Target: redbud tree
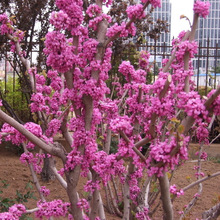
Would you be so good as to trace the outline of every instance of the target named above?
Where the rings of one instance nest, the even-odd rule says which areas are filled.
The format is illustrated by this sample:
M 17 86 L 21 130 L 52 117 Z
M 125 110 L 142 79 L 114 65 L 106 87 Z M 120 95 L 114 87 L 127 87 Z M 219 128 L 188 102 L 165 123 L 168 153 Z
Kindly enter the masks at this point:
M 145 18 L 148 6 L 160 7 L 160 0 L 142 0 L 139 4 L 128 6 L 127 11 L 127 20 L 110 26 L 111 17 L 103 12 L 103 7 L 111 7 L 112 0 L 97 0 L 84 11 L 85 6 L 81 0 L 56 0 L 56 4 L 59 10 L 52 13 L 50 19 L 53 30 L 49 31 L 45 37 L 45 47 L 44 52 L 47 58 L 48 73 L 38 73 L 36 68 L 30 66 L 29 61 L 21 47 L 24 32 L 13 27 L 13 22 L 4 14 L 0 15 L 0 30 L 2 35 L 6 35 L 11 45 L 11 51 L 17 54 L 25 66 L 31 82 L 33 93 L 30 106 L 32 113 L 37 115 L 40 124 L 31 122 L 21 125 L 0 109 L 0 118 L 4 123 L 1 129 L 1 138 L 14 144 L 23 145 L 24 151 L 20 158 L 21 162 L 29 166 L 34 182 L 39 193 L 40 199 L 32 210 L 27 210 L 23 204 L 17 204 L 9 208 L 8 212 L 0 214 L 2 219 L 18 219 L 24 213 L 35 212 L 35 216 L 40 219 L 66 216 L 70 219 L 79 220 L 88 219 L 93 220 L 106 219 L 105 214 L 106 210 L 126 220 L 131 219 L 150 219 L 152 201 L 149 197 L 151 185 L 157 181 L 161 198 L 164 219 L 173 219 L 173 200 L 184 193 L 189 188 L 200 183 L 205 180 L 220 174 L 219 172 L 204 178 L 199 165 L 197 171 L 197 181 L 182 189 L 170 184 L 167 173 L 175 169 L 183 161 L 188 159 L 188 146 L 192 136 L 196 136 L 201 144 L 208 143 L 209 128 L 215 116 L 220 115 L 220 88 L 213 90 L 205 97 L 200 97 L 191 79 L 193 72 L 192 59 L 197 51 L 197 43 L 193 41 L 199 16 L 206 17 L 209 12 L 209 3 L 198 1 L 194 2 L 194 20 L 190 31 L 180 33 L 177 39 L 173 40 L 172 55 L 169 60 L 165 60 L 156 81 L 151 84 L 146 84 L 146 75 L 149 68 L 149 54 L 146 50 L 139 53 L 139 68 L 134 68 L 129 61 L 122 61 L 117 71 L 124 76 L 126 82 L 123 86 L 116 80 L 113 84 L 114 91 L 110 91 L 105 82 L 108 78 L 108 73 L 111 68 L 112 42 L 117 38 L 135 36 L 136 29 L 133 21 Z M 47 202 L 46 196 L 50 193 L 47 188 L 39 184 L 37 173 L 41 172 L 44 157 L 50 158 L 50 166 L 61 185 L 66 191 L 69 201 L 56 200 Z M 84 186 L 85 196 L 81 196 L 76 189 L 81 177 L 86 177 L 87 181 Z M 71 150 L 66 149 L 54 140 L 58 133 L 62 134 Z M 57 157 L 62 160 L 63 168 L 57 171 L 54 161 Z M 199 195 L 199 191 L 182 214 L 182 219 Z M 113 140 L 117 143 L 116 153 L 110 153 L 110 147 Z M 207 153 L 200 151 L 199 158 L 206 159 Z M 88 24 L 84 21 L 85 15 L 90 17 Z M 100 194 L 101 189 L 106 192 L 105 198 Z M 112 93 L 117 93 L 117 99 L 112 99 Z M 33 150 L 37 146 L 41 150 L 37 153 Z M 144 154 L 143 148 L 147 149 Z

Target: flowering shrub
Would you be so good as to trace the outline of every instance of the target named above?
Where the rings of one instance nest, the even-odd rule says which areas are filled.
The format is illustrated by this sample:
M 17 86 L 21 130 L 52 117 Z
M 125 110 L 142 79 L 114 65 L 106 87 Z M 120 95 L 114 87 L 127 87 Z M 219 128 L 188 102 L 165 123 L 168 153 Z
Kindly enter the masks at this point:
M 16 144 L 23 144 L 25 152 L 20 159 L 22 163 L 30 164 L 36 172 L 40 172 L 43 160 L 50 157 L 50 165 L 58 180 L 66 190 L 69 197 L 69 203 L 58 200 L 47 202 L 45 198 L 50 192 L 44 187 L 40 187 L 35 179 L 36 186 L 42 198 L 37 204 L 35 212 L 37 218 L 63 217 L 68 215 L 69 219 L 81 220 L 86 219 L 94 220 L 106 219 L 102 197 L 100 190 L 105 189 L 108 209 L 124 219 L 130 219 L 134 217 L 141 220 L 148 219 L 151 209 L 148 199 L 150 185 L 154 183 L 154 179 L 158 180 L 161 193 L 164 215 L 173 220 L 172 202 L 169 194 L 183 195 L 183 190 L 177 190 L 176 185 L 170 186 L 166 172 L 174 169 L 183 161 L 188 159 L 188 145 L 191 137 L 195 134 L 201 143 L 208 143 L 208 132 L 207 127 L 211 120 L 212 113 L 219 115 L 219 97 L 220 89 L 211 92 L 206 100 L 200 97 L 198 93 L 194 91 L 194 85 L 191 80 L 193 69 L 191 60 L 197 51 L 197 43 L 193 41 L 194 28 L 191 32 L 181 32 L 177 39 L 173 40 L 173 56 L 168 60 L 164 60 L 156 81 L 151 84 L 146 84 L 146 78 L 149 67 L 149 60 L 150 54 L 146 51 L 140 52 L 137 69 L 128 61 L 122 61 L 117 71 L 124 76 L 126 83 L 121 86 L 116 80 L 113 84 L 118 96 L 115 100 L 111 99 L 113 93 L 105 83 L 108 78 L 108 73 L 111 68 L 112 42 L 116 37 L 127 37 L 136 33 L 135 21 L 145 18 L 145 10 L 150 3 L 154 7 L 160 7 L 160 0 L 142 0 L 140 4 L 128 6 L 127 11 L 128 21 L 113 24 L 110 28 L 111 17 L 103 12 L 103 5 L 110 6 L 112 1 L 99 1 L 86 7 L 82 0 L 56 0 L 56 4 L 59 10 L 51 14 L 50 22 L 55 28 L 46 34 L 44 52 L 47 57 L 47 64 L 50 69 L 46 76 L 27 65 L 27 60 L 19 46 L 24 36 L 23 32 L 16 30 L 5 14 L 0 16 L 1 34 L 6 34 L 11 41 L 12 50 L 18 54 L 26 67 L 32 84 L 31 110 L 38 118 L 40 126 L 34 123 L 18 124 L 0 110 L 0 119 L 6 122 L 1 129 L 1 137 Z M 208 13 L 208 3 L 197 1 L 194 5 L 195 16 L 201 16 L 206 17 Z M 57 133 L 62 134 L 70 148 L 69 152 L 60 144 L 56 143 L 55 137 Z M 88 179 L 84 185 L 85 196 L 78 193 L 77 186 L 81 175 Z M 56 170 L 53 156 L 58 156 L 62 161 L 64 166 L 60 171 Z M 110 154 L 111 141 L 115 141 L 118 145 L 114 153 Z M 32 152 L 36 145 L 41 148 L 46 154 Z M 197 168 L 195 175 L 199 178 L 203 177 L 204 173 Z M 206 154 L 202 153 L 199 159 L 206 159 Z M 13 215 L 11 210 L 5 215 Z M 192 29 L 197 25 L 193 24 Z M 143 148 L 147 150 L 145 154 Z

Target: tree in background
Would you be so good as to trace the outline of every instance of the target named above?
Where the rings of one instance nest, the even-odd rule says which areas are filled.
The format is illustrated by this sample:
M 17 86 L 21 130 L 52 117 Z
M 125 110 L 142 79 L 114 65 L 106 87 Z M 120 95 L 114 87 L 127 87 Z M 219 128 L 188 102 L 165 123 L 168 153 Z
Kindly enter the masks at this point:
M 140 53 L 137 70 L 129 61 L 122 61 L 118 70 L 124 77 L 126 81 L 124 85 L 114 81 L 114 88 L 117 92 L 117 97 L 113 100 L 109 98 L 112 91 L 105 85 L 111 66 L 111 60 L 113 41 L 119 37 L 135 36 L 136 32 L 134 21 L 145 19 L 145 10 L 150 3 L 154 8 L 160 6 L 160 0 L 142 0 L 140 4 L 128 6 L 126 12 L 128 19 L 120 24 L 116 23 L 110 25 L 112 17 L 103 13 L 103 5 L 109 7 L 113 1 L 104 1 L 98 0 L 94 3 L 78 0 L 57 0 L 56 4 L 60 10 L 51 13 L 50 22 L 55 28 L 46 34 L 44 52 L 47 57 L 46 64 L 52 68 L 45 74 L 30 66 L 29 62 L 22 50 L 21 45 L 24 36 L 22 32 L 13 28 L 11 20 L 4 14 L 0 16 L 1 27 L 1 33 L 11 40 L 12 51 L 18 54 L 21 61 L 28 71 L 33 93 L 31 97 L 31 111 L 42 119 L 43 124 L 39 125 L 31 122 L 22 125 L 0 110 L 0 119 L 5 122 L 1 130 L 1 137 L 16 144 L 22 144 L 25 152 L 21 156 L 21 161 L 29 166 L 41 200 L 37 204 L 37 208 L 28 211 L 22 204 L 13 205 L 8 212 L 0 214 L 1 218 L 18 218 L 24 213 L 35 212 L 37 218 L 49 218 L 69 215 L 69 219 L 81 220 L 86 219 L 94 220 L 106 219 L 104 206 L 110 212 L 115 214 L 125 220 L 132 219 L 148 219 L 154 212 L 153 204 L 160 192 L 164 219 L 173 219 L 173 200 L 191 187 L 220 174 L 220 172 L 202 178 L 201 163 L 196 169 L 197 181 L 182 189 L 170 184 L 167 172 L 171 172 L 184 161 L 188 159 L 187 150 L 190 139 L 196 135 L 201 145 L 208 142 L 208 129 L 212 124 L 214 116 L 220 114 L 220 88 L 211 91 L 206 98 L 201 98 L 194 88 L 191 78 L 193 74 L 191 59 L 197 51 L 197 44 L 193 40 L 199 16 L 206 17 L 209 11 L 209 2 L 196 1 L 194 5 L 194 19 L 191 31 L 181 32 L 178 38 L 173 41 L 173 49 L 171 58 L 163 62 L 164 66 L 158 75 L 158 79 L 152 84 L 146 84 L 146 76 L 149 63 L 149 53 L 145 51 Z M 66 191 L 69 199 L 68 203 L 60 200 L 46 201 L 46 197 L 49 192 L 45 187 L 41 187 L 37 178 L 36 172 L 40 172 L 43 159 L 45 155 L 42 151 L 46 152 L 51 161 L 50 166 L 61 185 Z M 201 194 L 202 187 L 199 189 L 183 212 L 181 218 L 188 212 Z M 61 133 L 69 146 L 70 152 L 54 140 L 57 133 Z M 78 191 L 77 186 L 80 180 L 80 176 L 86 177 L 87 181 L 84 186 L 85 195 L 81 195 Z M 110 155 L 111 140 L 116 137 L 118 141 L 117 150 Z M 54 160 L 57 156 L 63 161 L 63 168 L 57 172 Z M 218 215 L 220 204 L 203 215 Z M 208 158 L 202 147 L 199 153 L 199 160 Z M 156 184 L 160 191 L 152 195 L 149 189 Z M 106 191 L 106 205 L 100 192 L 102 186 Z M 32 152 L 36 145 L 41 149 L 39 153 Z M 149 145 L 145 152 L 141 151 L 145 145 Z M 89 19 L 87 27 L 85 19 Z
M 36 65 L 39 72 L 45 67 L 45 56 L 43 52 L 44 44 L 42 39 L 48 31 L 49 27 L 49 19 L 50 13 L 56 9 L 54 0 L 46 1 L 39 0 L 35 1 L 29 0 L 20 0 L 16 1 L 12 0 L 6 1 L 0 1 L 0 10 L 6 12 L 10 18 L 13 23 L 14 27 L 25 32 L 21 46 L 25 53 L 24 58 L 32 59 L 32 52 L 36 50 L 37 52 L 37 60 L 33 61 Z M 9 61 L 11 66 L 12 66 L 21 88 L 21 92 L 23 97 L 24 108 L 27 108 L 31 101 L 32 90 L 29 78 L 26 67 L 19 59 L 18 55 L 14 54 L 15 55 L 10 54 L 10 45 L 6 44 L 7 40 L 5 36 L 1 35 L 0 38 L 1 47 L 1 51 L 0 58 L 2 58 Z M 3 104 L 5 108 L 10 115 L 15 118 L 21 122 L 26 122 L 33 119 L 30 111 L 29 114 L 21 115 L 17 115 L 14 111 L 11 105 L 7 101 L 7 94 L 3 86 L 1 89 L 1 96 L 4 101 Z M 14 91 L 10 91 L 11 93 Z

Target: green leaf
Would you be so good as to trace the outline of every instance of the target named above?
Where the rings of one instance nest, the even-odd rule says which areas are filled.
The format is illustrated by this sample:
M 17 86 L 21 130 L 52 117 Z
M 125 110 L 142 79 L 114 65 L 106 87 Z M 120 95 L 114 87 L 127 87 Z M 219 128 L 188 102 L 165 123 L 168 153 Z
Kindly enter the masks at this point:
M 28 182 L 26 185 L 25 189 L 33 189 L 33 187 L 31 183 L 32 182 Z
M 6 180 L 2 180 L 1 182 L 3 183 L 3 186 L 1 187 L 6 188 L 11 184 L 8 184 Z
M 153 192 L 157 193 L 155 192 L 158 192 L 158 188 L 154 188 L 153 191 Z
M 179 125 L 177 129 L 177 131 L 179 134 L 183 134 L 183 133 L 185 129 L 183 125 Z

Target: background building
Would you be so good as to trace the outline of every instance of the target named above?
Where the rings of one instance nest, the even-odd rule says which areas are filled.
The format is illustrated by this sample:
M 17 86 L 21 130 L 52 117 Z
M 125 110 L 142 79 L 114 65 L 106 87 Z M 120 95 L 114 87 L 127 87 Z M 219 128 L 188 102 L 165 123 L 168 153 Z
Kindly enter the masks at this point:
M 161 7 L 159 8 L 160 7 L 155 8 L 153 12 L 152 13 L 153 20 L 156 21 L 159 19 L 165 21 L 169 24 L 168 28 L 168 32 L 162 32 L 159 37 L 156 41 L 156 45 L 162 47 L 157 51 L 163 53 L 164 51 L 163 47 L 165 43 L 166 46 L 170 46 L 171 38 L 171 5 L 170 0 L 162 0 L 161 3 Z M 153 39 L 148 36 L 146 36 L 147 43 L 151 45 L 154 45 L 155 43 L 155 39 Z
M 167 29 L 168 31 L 167 32 L 163 31 L 163 32 L 159 34 L 158 33 L 156 38 L 155 39 L 152 35 L 150 38 L 149 33 L 145 35 L 146 42 L 147 48 L 151 55 L 150 60 L 151 63 L 154 64 L 154 70 L 156 66 L 160 68 L 162 65 L 162 59 L 168 57 L 166 56 L 170 54 L 171 48 L 169 47 L 171 44 L 171 5 L 170 0 L 161 0 L 161 6 L 160 8 L 158 7 L 154 9 L 151 15 L 154 22 L 158 21 L 156 20 L 166 21 L 168 25 Z M 148 12 L 149 10 L 151 8 L 148 8 Z M 155 26 L 151 28 L 155 28 Z M 151 29 L 150 32 L 151 34 Z
M 199 18 L 198 28 L 196 32 L 196 36 L 195 38 L 198 43 L 200 46 L 200 51 L 202 55 L 198 59 L 194 60 L 194 68 L 197 69 L 199 68 L 199 73 L 203 73 L 207 72 L 207 69 L 213 69 L 217 66 L 220 66 L 220 59 L 218 58 L 213 57 L 216 56 L 220 56 L 220 51 L 216 49 L 216 48 L 220 46 L 220 0 L 209 0 L 210 4 L 210 12 L 207 18 L 206 19 L 202 18 Z M 209 52 L 207 52 L 207 46 L 209 48 Z

